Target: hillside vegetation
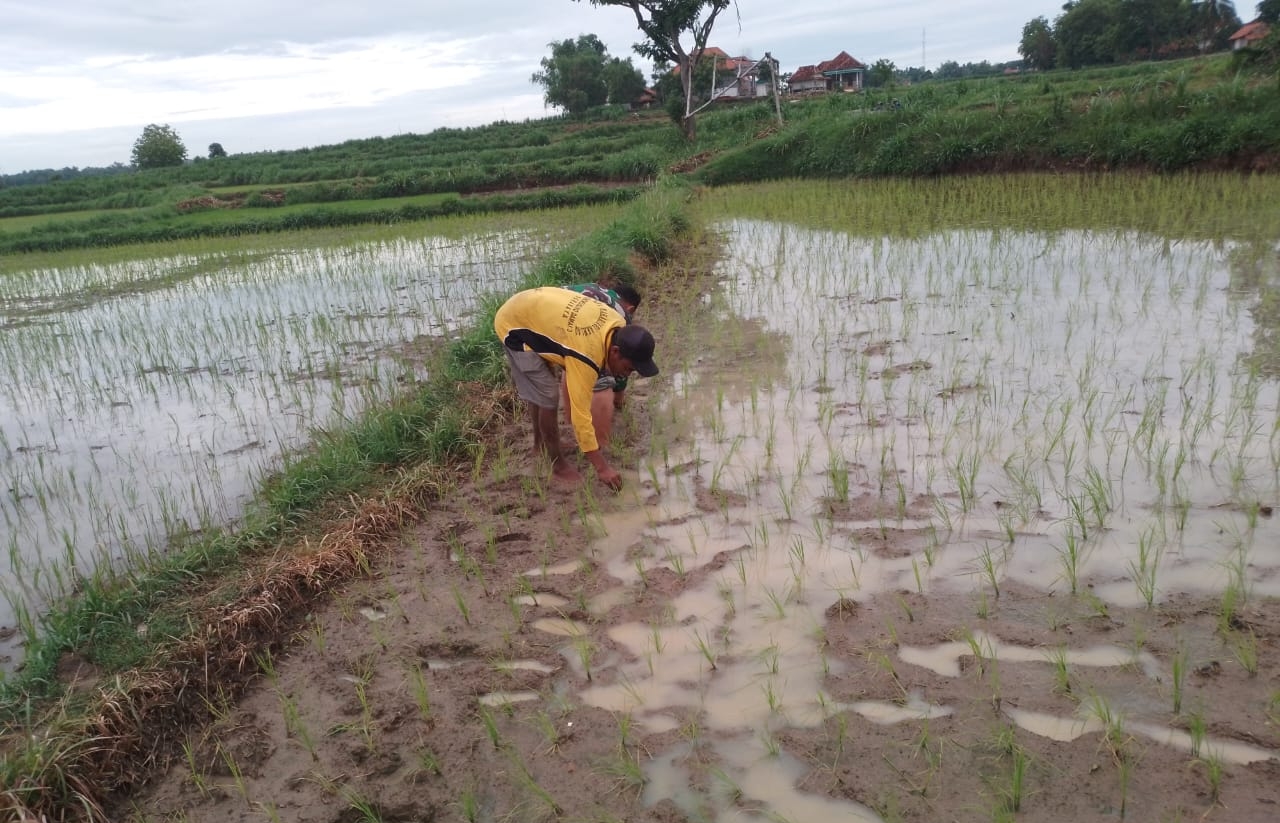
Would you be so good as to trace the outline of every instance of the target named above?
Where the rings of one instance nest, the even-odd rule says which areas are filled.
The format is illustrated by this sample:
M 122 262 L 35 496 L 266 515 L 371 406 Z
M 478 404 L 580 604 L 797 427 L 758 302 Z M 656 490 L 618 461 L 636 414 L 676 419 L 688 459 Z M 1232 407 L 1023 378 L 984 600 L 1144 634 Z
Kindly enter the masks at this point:
M 616 108 L 593 120 L 553 119 L 369 139 L 298 150 L 235 155 L 169 168 L 0 189 L 0 254 L 426 218 L 445 214 L 539 208 L 629 199 L 661 173 L 684 174 L 710 185 L 775 178 L 953 174 L 989 170 L 1102 170 L 1128 168 L 1167 172 L 1197 168 L 1271 171 L 1280 152 L 1280 83 L 1270 68 L 1247 67 L 1227 54 L 1211 57 L 1095 69 L 930 82 L 864 92 L 786 99 L 780 126 L 771 100 L 725 106 L 700 118 L 697 142 L 687 142 L 659 111 L 620 116 Z

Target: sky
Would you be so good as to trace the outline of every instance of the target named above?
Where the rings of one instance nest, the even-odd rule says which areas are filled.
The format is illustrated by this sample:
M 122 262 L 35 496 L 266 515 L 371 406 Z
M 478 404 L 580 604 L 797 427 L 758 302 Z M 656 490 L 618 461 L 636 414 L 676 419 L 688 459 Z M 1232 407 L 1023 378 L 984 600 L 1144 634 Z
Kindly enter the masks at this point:
M 484 0 L 472 3 L 429 0 L 220 0 L 206 4 L 183 0 L 0 0 L 0 175 L 36 169 L 129 164 L 133 143 L 147 124 L 168 124 L 179 134 L 190 156 L 204 156 L 215 141 L 230 154 L 320 146 L 347 140 L 544 117 L 558 113 L 543 106 L 542 89 L 529 81 L 552 42 L 595 33 L 614 57 L 630 57 L 648 79 L 653 65 L 631 51 L 641 37 L 631 10 L 569 0 Z M 1061 0 L 916 0 L 912 2 L 825 0 L 739 0 L 718 18 L 709 43 L 732 55 L 757 58 L 769 51 L 785 71 L 831 58 L 843 50 L 867 65 L 886 58 L 900 67 L 1017 59 L 1022 27 L 1038 15 L 1052 20 L 1061 13 Z

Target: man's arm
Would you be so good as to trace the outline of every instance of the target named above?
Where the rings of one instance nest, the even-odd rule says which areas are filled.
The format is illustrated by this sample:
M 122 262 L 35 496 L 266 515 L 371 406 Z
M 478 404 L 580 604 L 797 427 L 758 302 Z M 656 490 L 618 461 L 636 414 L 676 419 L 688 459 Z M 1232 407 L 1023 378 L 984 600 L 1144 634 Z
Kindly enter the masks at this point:
M 619 473 L 611 466 L 600 448 L 595 433 L 591 410 L 591 402 L 598 373 L 586 365 L 570 358 L 566 363 L 565 372 L 571 417 L 580 448 L 602 482 L 615 491 L 622 487 L 622 479 Z

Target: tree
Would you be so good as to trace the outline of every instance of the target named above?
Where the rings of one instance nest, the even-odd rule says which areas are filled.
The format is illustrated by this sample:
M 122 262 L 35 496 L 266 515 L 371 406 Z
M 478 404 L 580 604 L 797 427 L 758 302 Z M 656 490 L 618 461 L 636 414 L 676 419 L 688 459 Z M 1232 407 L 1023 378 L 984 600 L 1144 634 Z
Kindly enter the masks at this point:
M 940 79 L 957 79 L 964 76 L 960 65 L 954 59 L 941 63 L 935 72 L 935 76 Z
M 1272 25 L 1280 24 L 1280 0 L 1259 0 L 1256 7 L 1257 15 L 1257 19 Z
M 182 165 L 187 157 L 187 150 L 177 132 L 167 124 L 163 125 L 150 124 L 143 128 L 143 132 L 135 142 L 132 151 L 132 164 L 139 169 L 159 168 Z
M 1240 28 L 1241 22 L 1231 0 L 1202 0 L 1193 3 L 1192 18 L 1194 31 L 1200 52 L 1218 51 L 1227 48 L 1231 34 Z
M 642 72 L 633 65 L 630 59 L 610 58 L 604 67 L 602 77 L 607 90 L 608 103 L 625 105 L 635 101 L 645 92 L 645 82 Z
M 733 0 L 589 0 L 593 6 L 616 6 L 630 9 L 635 16 L 638 27 L 648 40 L 634 45 L 635 52 L 660 64 L 674 63 L 677 68 L 685 103 L 681 124 L 687 138 L 692 139 L 696 132 L 696 121 L 692 111 L 694 68 L 698 58 L 705 49 L 716 19 L 720 13 L 729 7 Z M 687 49 L 680 39 L 687 36 L 692 36 L 692 44 Z
M 571 39 L 550 43 L 551 56 L 540 61 L 542 71 L 533 74 L 530 81 L 545 88 L 544 100 L 547 105 L 560 107 L 570 114 L 576 116 L 583 114 L 590 108 L 604 104 L 609 96 L 604 79 L 604 70 L 607 58 L 607 48 L 594 34 L 579 35 L 576 41 Z
M 1058 47 L 1056 63 L 1059 67 L 1079 68 L 1086 65 L 1094 65 L 1114 62 L 1121 47 L 1124 23 L 1121 19 L 1120 0 L 1080 0 L 1064 4 L 1064 14 L 1057 18 L 1053 28 Z
M 894 63 L 888 59 L 882 58 L 874 63 L 870 68 L 867 74 L 868 85 L 876 87 L 889 85 L 893 80 L 896 67 Z
M 1051 27 L 1047 19 L 1042 16 L 1033 19 L 1024 25 L 1019 48 L 1019 52 L 1030 69 L 1047 70 L 1054 67 L 1057 51 L 1057 44 Z
M 226 157 L 227 155 L 226 151 L 220 143 L 214 142 L 209 145 L 208 150 L 208 157 L 211 159 L 222 157 Z

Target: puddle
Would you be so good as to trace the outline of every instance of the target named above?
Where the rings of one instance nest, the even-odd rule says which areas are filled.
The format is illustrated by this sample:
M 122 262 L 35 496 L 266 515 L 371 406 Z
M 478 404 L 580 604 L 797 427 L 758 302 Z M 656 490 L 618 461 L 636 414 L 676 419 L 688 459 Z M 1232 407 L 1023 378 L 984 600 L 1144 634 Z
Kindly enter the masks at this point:
M 582 559 L 575 559 L 554 565 L 537 567 L 524 572 L 524 577 L 531 578 L 542 578 L 554 576 L 563 576 L 575 574 L 582 570 L 590 568 L 590 563 Z
M 558 608 L 567 604 L 569 600 L 558 595 L 547 593 L 536 593 L 519 595 L 512 598 L 512 601 L 520 605 L 525 605 L 548 608 Z
M 580 622 L 564 618 L 542 618 L 532 621 L 531 626 L 535 629 L 547 633 L 559 636 L 572 637 L 580 637 L 589 634 L 588 628 Z
M 540 695 L 536 692 L 526 691 L 518 691 L 516 692 L 494 692 L 483 695 L 478 698 L 478 704 L 488 707 L 497 707 L 517 703 L 535 701 L 540 699 Z
M 1070 742 L 1086 734 L 1103 733 L 1105 726 L 1095 717 L 1073 716 L 1066 717 L 1006 707 L 1002 712 L 1019 727 L 1033 734 L 1060 742 Z M 1225 762 L 1240 765 L 1263 761 L 1280 759 L 1280 751 L 1267 749 L 1243 742 L 1208 736 L 1201 742 L 1200 755 L 1213 753 L 1221 757 Z M 1158 744 L 1170 746 L 1189 753 L 1193 751 L 1193 737 L 1184 730 L 1123 718 L 1121 722 L 1126 733 L 1138 734 Z
M 493 664 L 494 668 L 503 671 L 532 671 L 548 674 L 557 671 L 557 667 L 535 660 L 518 660 L 514 661 L 498 661 Z
M 855 712 L 873 722 L 884 725 L 890 725 L 913 720 L 925 720 L 952 715 L 954 710 L 950 707 L 934 705 L 924 701 L 920 695 L 912 694 L 905 705 L 887 701 L 859 701 L 849 704 L 840 704 L 840 708 L 846 708 Z
M 634 598 L 635 592 L 629 587 L 617 587 L 605 591 L 590 600 L 588 604 L 588 611 L 599 618 Z
M 1061 648 L 1067 665 L 1099 667 L 1137 666 L 1151 680 L 1159 680 L 1162 673 L 1161 665 L 1149 652 L 1143 651 L 1134 654 L 1133 650 L 1114 646 L 1096 646 L 1085 649 Z M 931 647 L 899 647 L 898 656 L 903 662 L 927 668 L 943 676 L 958 677 L 961 673 L 960 659 L 966 656 L 975 657 L 975 647 L 967 642 L 954 641 Z M 976 654 L 1006 662 L 1038 662 L 1052 665 L 1057 649 L 1030 648 L 1004 643 L 995 636 L 976 630 L 972 635 L 977 648 Z

